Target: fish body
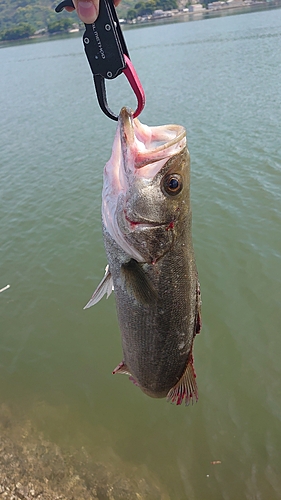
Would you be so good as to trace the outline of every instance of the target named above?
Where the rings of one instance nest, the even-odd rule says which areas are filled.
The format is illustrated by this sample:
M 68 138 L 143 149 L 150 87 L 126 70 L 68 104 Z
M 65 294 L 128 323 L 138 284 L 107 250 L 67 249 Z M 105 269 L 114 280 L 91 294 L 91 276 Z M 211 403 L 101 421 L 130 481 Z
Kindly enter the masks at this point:
M 192 354 L 194 337 L 200 330 L 200 290 L 191 236 L 190 179 L 189 154 L 186 145 L 185 129 L 181 126 L 171 125 L 151 128 L 141 124 L 138 119 L 132 119 L 131 112 L 126 108 L 122 108 L 120 115 L 111 158 L 105 166 L 102 209 L 103 230 L 104 242 L 108 261 L 105 276 L 86 307 L 93 305 L 105 294 L 109 295 L 113 287 L 122 339 L 123 360 L 112 373 L 127 373 L 136 385 L 149 396 L 157 398 L 166 397 L 177 404 L 193 402 L 198 398 Z

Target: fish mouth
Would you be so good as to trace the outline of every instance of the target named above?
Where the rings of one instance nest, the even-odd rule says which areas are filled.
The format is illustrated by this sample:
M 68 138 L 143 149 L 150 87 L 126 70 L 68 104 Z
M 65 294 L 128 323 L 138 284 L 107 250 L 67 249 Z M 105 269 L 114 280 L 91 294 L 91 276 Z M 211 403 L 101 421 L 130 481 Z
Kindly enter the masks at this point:
M 128 160 L 132 165 L 132 156 L 135 169 L 141 169 L 147 165 L 162 160 L 167 159 L 177 153 L 186 145 L 186 132 L 184 126 L 171 124 L 170 125 L 149 127 L 141 123 L 137 118 L 133 119 L 133 112 L 129 108 L 123 107 L 120 112 L 119 119 L 121 143 L 123 158 Z
M 142 124 L 137 118 L 133 119 L 133 113 L 130 109 L 123 107 L 120 112 L 111 156 L 104 168 L 104 174 L 102 212 L 103 227 L 114 241 L 132 258 L 140 262 L 146 262 L 148 253 L 137 241 L 142 232 L 145 236 L 149 229 L 157 233 L 167 233 L 167 240 L 171 240 L 176 218 L 166 221 L 166 215 L 161 211 L 157 210 L 150 214 L 145 212 L 147 208 L 138 203 L 138 189 L 147 187 L 169 159 L 183 150 L 186 146 L 186 133 L 184 127 L 179 125 L 168 125 L 151 127 Z
M 161 223 L 143 219 L 138 221 L 132 220 L 128 217 L 126 209 L 125 209 L 123 213 L 124 218 L 126 225 L 130 231 L 149 229 L 153 228 L 168 226 L 168 224 L 166 223 Z

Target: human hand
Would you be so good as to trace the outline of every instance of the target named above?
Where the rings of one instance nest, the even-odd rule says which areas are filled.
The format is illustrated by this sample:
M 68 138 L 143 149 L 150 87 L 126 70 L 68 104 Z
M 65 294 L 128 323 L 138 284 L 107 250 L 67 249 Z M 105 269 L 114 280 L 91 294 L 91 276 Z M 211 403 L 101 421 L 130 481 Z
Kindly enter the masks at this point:
M 99 12 L 99 0 L 72 0 L 76 10 L 78 16 L 81 20 L 83 22 L 87 24 L 93 24 L 96 20 L 98 16 Z M 114 0 L 114 5 L 117 6 L 120 2 L 122 0 Z M 66 10 L 70 12 L 74 10 L 72 7 L 65 7 Z

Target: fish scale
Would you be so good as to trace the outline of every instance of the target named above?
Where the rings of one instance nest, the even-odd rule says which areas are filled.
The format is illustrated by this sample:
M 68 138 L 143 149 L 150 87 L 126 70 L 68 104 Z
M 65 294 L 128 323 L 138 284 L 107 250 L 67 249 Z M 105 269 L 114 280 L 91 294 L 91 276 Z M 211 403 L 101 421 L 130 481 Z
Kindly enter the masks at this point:
M 182 253 L 187 250 L 181 244 L 174 248 L 175 258 L 167 254 L 155 264 L 150 266 L 149 273 L 150 278 L 158 293 L 158 298 L 156 302 L 150 305 L 144 305 L 136 300 L 133 294 L 125 287 L 121 287 L 117 284 L 123 281 L 120 275 L 120 262 L 129 257 L 119 249 L 108 233 L 104 232 L 104 238 L 106 250 L 110 263 L 110 268 L 113 279 L 119 324 L 122 332 L 122 338 L 124 362 L 136 382 L 148 393 L 152 385 L 155 395 L 167 395 L 168 391 L 177 383 L 186 367 L 193 341 L 195 314 L 187 314 L 191 310 L 196 311 L 197 274 L 193 259 L 190 260 L 191 266 L 187 270 Z M 184 349 L 179 348 L 184 341 Z M 188 273 L 190 279 L 185 279 Z M 175 279 L 176 274 L 180 278 Z
M 176 404 L 197 401 L 198 396 L 195 372 L 193 366 L 193 346 L 194 338 L 201 328 L 200 311 L 201 297 L 191 235 L 192 217 L 190 203 L 190 161 L 183 127 L 174 125 L 151 128 L 153 144 L 149 144 L 147 131 L 137 119 L 132 119 L 132 113 L 124 107 L 121 111 L 111 158 L 105 167 L 102 211 L 103 217 L 103 235 L 108 264 L 104 278 L 86 307 L 93 305 L 105 294 L 114 289 L 118 319 L 122 337 L 123 360 L 112 372 L 128 374 L 133 382 L 146 394 L 155 398 L 165 397 Z

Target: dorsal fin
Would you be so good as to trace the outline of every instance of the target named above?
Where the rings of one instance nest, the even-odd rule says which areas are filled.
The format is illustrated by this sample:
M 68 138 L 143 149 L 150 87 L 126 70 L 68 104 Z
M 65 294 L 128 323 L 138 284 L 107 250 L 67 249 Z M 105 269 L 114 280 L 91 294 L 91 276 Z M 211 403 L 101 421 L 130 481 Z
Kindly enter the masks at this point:
M 191 353 L 188 363 L 184 372 L 181 378 L 175 386 L 168 392 L 167 397 L 167 401 L 171 401 L 171 403 L 176 403 L 174 404 L 179 405 L 185 400 L 185 405 L 189 405 L 190 401 L 193 405 L 193 403 L 198 401 L 198 391 L 196 381 L 196 376 L 195 371 L 193 365 L 193 357 Z
M 201 299 L 200 284 L 198 280 L 197 285 L 196 297 L 197 307 L 197 312 L 195 320 L 195 331 L 194 335 L 199 334 L 201 330 L 202 326 L 201 311 L 202 300 Z

